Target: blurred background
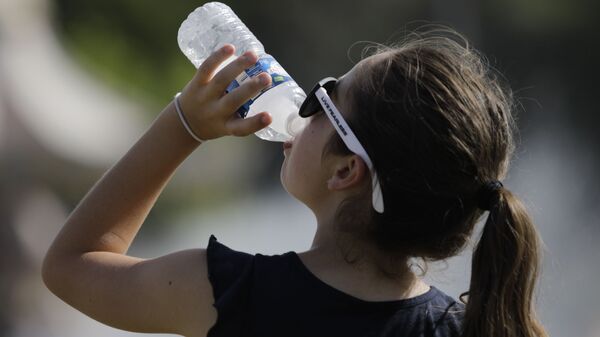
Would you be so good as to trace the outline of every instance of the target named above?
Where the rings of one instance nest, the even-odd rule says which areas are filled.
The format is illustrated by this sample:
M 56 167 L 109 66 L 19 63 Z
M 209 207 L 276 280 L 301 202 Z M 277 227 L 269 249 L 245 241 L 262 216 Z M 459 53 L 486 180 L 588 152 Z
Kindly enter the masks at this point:
M 194 73 L 194 68 L 179 50 L 176 40 L 179 24 L 202 2 L 146 0 L 0 0 L 0 336 L 14 337 L 59 336 L 139 336 L 102 325 L 72 309 L 51 294 L 41 283 L 40 268 L 43 255 L 70 211 L 106 169 L 118 160 Z M 596 131 L 600 116 L 597 106 L 600 50 L 599 3 L 567 0 L 501 0 L 307 1 L 260 0 L 227 2 L 302 87 L 308 89 L 321 77 L 342 75 L 358 60 L 365 41 L 383 42 L 400 40 L 403 32 L 427 23 L 447 24 L 467 36 L 508 79 L 523 107 L 518 120 L 522 135 L 506 185 L 526 202 L 545 241 L 545 257 L 537 303 L 539 315 L 551 336 L 600 337 L 600 294 L 595 283 L 600 277 L 600 176 L 600 132 Z M 252 253 L 275 254 L 309 249 L 315 227 L 312 212 L 284 192 L 278 179 L 282 156 L 281 143 L 268 143 L 253 136 L 210 141 L 184 163 L 157 203 L 129 252 L 140 257 L 153 257 L 184 248 L 206 247 L 210 233 L 232 248 Z M 428 280 L 454 297 L 468 289 L 471 248 L 466 248 L 464 254 L 429 268 Z

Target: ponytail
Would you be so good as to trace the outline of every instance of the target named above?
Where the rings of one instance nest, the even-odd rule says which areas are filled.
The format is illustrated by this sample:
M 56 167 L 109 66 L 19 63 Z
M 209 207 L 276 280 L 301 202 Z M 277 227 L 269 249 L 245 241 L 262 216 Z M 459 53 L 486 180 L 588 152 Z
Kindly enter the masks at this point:
M 463 327 L 463 337 L 547 337 L 546 333 L 535 316 L 533 302 L 534 289 L 539 271 L 540 243 L 537 232 L 531 219 L 521 202 L 508 189 L 500 188 L 492 205 L 480 239 L 473 254 L 471 279 Z

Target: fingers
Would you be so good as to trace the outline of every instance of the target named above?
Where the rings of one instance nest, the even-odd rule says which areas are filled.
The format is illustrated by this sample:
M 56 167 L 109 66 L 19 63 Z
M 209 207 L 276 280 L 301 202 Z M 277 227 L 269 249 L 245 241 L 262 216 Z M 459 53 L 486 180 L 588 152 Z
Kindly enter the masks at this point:
M 246 69 L 250 67 L 256 63 L 258 59 L 257 55 L 253 52 L 249 51 L 243 54 L 235 60 L 229 64 L 216 74 L 212 80 L 212 85 L 213 89 L 216 93 L 221 94 L 225 91 L 228 85 L 241 73 Z
M 194 81 L 199 84 L 205 84 L 209 82 L 213 77 L 216 71 L 221 64 L 226 60 L 233 55 L 235 51 L 235 47 L 230 44 L 226 44 L 218 50 L 211 54 L 199 67 L 195 77 Z
M 261 73 L 245 83 L 241 86 L 236 88 L 230 92 L 222 98 L 222 104 L 229 109 L 236 110 L 242 105 L 250 99 L 254 97 L 258 92 L 264 88 L 268 87 L 271 83 L 271 76 L 266 73 Z
M 246 136 L 252 134 L 269 125 L 272 121 L 271 116 L 265 112 L 261 113 L 246 119 L 238 118 L 231 119 L 227 124 L 227 128 L 230 134 L 236 136 Z
M 229 44 L 224 46 L 212 54 L 201 64 L 192 81 L 188 91 L 197 92 L 195 105 L 206 105 L 206 113 L 199 112 L 195 115 L 199 125 L 213 125 L 207 129 L 218 130 L 217 137 L 224 135 L 247 136 L 260 130 L 272 123 L 272 118 L 268 113 L 264 112 L 248 118 L 239 118 L 235 112 L 238 108 L 266 87 L 271 84 L 271 76 L 266 73 L 262 73 L 249 79 L 226 95 L 223 94 L 230 83 L 241 73 L 255 64 L 259 58 L 253 51 L 246 52 L 218 71 L 223 62 L 234 55 L 235 48 Z M 217 138 L 212 136 L 206 137 L 211 132 L 205 132 L 205 139 Z

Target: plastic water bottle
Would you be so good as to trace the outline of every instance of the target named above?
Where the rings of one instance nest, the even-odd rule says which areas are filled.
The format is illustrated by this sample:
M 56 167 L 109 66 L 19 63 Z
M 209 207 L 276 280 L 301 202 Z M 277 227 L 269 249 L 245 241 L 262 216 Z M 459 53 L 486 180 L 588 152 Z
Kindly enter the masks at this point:
M 263 111 L 268 111 L 272 116 L 272 123 L 255 134 L 262 139 L 272 141 L 285 141 L 291 139 L 305 124 L 305 119 L 299 117 L 298 112 L 300 106 L 306 97 L 304 92 L 273 57 L 265 52 L 264 47 L 236 15 L 229 6 L 218 2 L 209 2 L 193 11 L 181 25 L 178 32 L 178 43 L 181 50 L 197 69 L 211 53 L 227 43 L 232 44 L 236 47 L 236 53 L 220 65 L 220 69 L 245 52 L 251 50 L 255 52 L 259 58 L 256 64 L 243 72 L 228 86 L 227 91 L 233 90 L 247 80 L 265 71 L 271 75 L 272 84 L 243 105 L 237 112 L 242 117 L 252 116 Z

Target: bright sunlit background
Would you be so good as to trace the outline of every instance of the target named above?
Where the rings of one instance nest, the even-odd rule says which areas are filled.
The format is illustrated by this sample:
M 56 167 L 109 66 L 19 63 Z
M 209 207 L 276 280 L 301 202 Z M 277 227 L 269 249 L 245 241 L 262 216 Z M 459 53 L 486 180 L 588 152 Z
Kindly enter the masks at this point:
M 64 304 L 43 286 L 40 275 L 41 258 L 70 211 L 105 170 L 123 155 L 162 109 L 193 75 L 194 68 L 179 50 L 176 39 L 180 23 L 203 2 L 144 0 L 0 0 L 0 335 L 9 337 L 138 336 L 101 325 Z M 520 0 L 289 1 L 261 0 L 227 2 L 292 76 L 305 89 L 324 76 L 343 74 L 359 59 L 363 41 L 397 41 L 405 30 L 430 22 L 449 25 L 468 37 L 509 80 L 524 109 L 519 116 L 521 139 L 506 186 L 517 193 L 529 207 L 545 242 L 545 259 L 537 303 L 540 318 L 552 336 L 600 337 L 600 292 L 595 284 L 600 277 L 600 192 L 599 113 L 597 105 L 600 51 L 599 2 Z M 157 203 L 129 252 L 136 256 L 153 257 L 184 248 L 206 247 L 210 233 L 232 248 L 253 253 L 274 254 L 308 249 L 316 226 L 310 211 L 285 193 L 279 182 L 279 170 L 283 157 L 280 143 L 270 143 L 253 137 L 222 139 L 207 143 L 182 166 Z M 468 248 L 463 255 L 431 268 L 427 279 L 454 297 L 468 288 L 470 253 Z

